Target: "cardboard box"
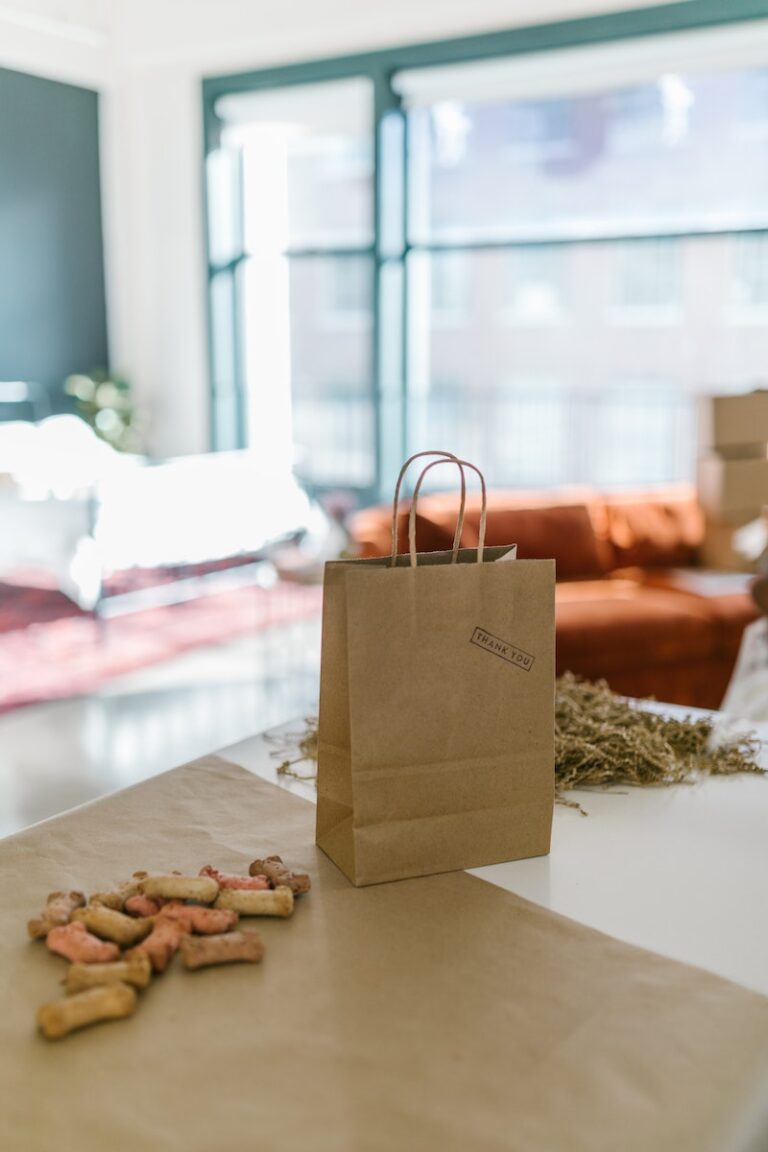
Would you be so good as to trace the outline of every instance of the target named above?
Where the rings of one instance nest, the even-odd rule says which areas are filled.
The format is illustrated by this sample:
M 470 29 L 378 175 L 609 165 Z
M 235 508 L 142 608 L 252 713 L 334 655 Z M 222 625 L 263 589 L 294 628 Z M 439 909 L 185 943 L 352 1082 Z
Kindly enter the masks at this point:
M 700 551 L 700 559 L 704 568 L 732 572 L 753 572 L 757 561 L 739 550 L 737 535 L 741 526 L 737 523 L 707 519 Z
M 748 459 L 726 459 L 715 455 L 701 458 L 698 463 L 697 482 L 699 500 L 706 514 L 714 520 L 725 520 L 733 524 L 744 523 L 750 519 L 760 516 L 764 507 L 768 504 L 768 458 Z
M 762 389 L 753 392 L 737 395 L 703 397 L 700 403 L 699 435 L 701 453 L 715 452 L 726 457 L 744 458 L 765 456 L 768 443 L 768 389 Z

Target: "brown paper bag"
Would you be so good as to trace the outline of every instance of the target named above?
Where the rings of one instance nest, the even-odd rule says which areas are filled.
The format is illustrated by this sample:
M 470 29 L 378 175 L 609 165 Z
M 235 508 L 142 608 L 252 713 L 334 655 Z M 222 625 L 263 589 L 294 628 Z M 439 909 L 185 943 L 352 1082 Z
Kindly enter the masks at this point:
M 462 496 L 453 551 L 415 554 L 415 515 L 422 474 L 414 492 L 409 525 L 410 553 L 394 555 L 399 491 L 408 460 L 398 481 L 393 511 L 393 552 L 390 558 L 331 562 L 325 568 L 319 733 L 317 843 L 357 886 L 545 854 L 549 851 L 554 795 L 554 560 L 509 560 L 511 548 L 485 548 L 485 483 L 478 549 L 459 549 L 464 505 L 464 475 L 461 467 Z M 418 453 L 439 456 L 478 471 L 447 453 Z

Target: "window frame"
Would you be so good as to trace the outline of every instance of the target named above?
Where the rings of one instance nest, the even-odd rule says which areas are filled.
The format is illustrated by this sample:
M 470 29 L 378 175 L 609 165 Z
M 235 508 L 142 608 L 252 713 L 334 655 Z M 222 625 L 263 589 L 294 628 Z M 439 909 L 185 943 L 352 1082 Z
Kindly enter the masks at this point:
M 496 32 L 210 77 L 202 81 L 203 141 L 203 204 L 205 247 L 210 449 L 246 447 L 245 386 L 236 271 L 246 256 L 243 248 L 223 265 L 211 260 L 206 168 L 209 156 L 219 145 L 223 124 L 215 109 L 221 97 L 267 89 L 357 77 L 367 78 L 373 85 L 374 201 L 374 238 L 367 253 L 374 258 L 373 321 L 371 332 L 371 396 L 375 433 L 375 484 L 357 494 L 361 502 L 383 499 L 388 495 L 407 444 L 408 364 L 408 281 L 406 266 L 409 252 L 465 251 L 573 244 L 579 240 L 484 241 L 455 243 L 410 243 L 408 237 L 408 123 L 391 78 L 403 70 L 527 55 L 733 25 L 759 20 L 768 22 L 767 0 L 686 0 L 674 3 L 501 30 Z M 233 287 L 230 344 L 234 351 L 234 374 L 228 389 L 217 387 L 214 371 L 212 282 L 223 273 L 231 274 Z M 382 287 L 385 271 L 399 265 L 399 315 L 384 315 Z M 385 147 L 402 190 L 402 201 L 387 219 L 391 184 L 385 196 L 381 159 Z M 217 411 L 232 411 L 233 421 L 228 433 L 217 418 Z M 677 237 L 734 233 L 729 229 L 722 232 L 694 230 L 674 233 Z M 391 379 L 385 365 L 399 364 L 398 380 Z M 590 241 L 596 243 L 636 239 L 611 236 Z M 744 234 L 768 231 L 757 228 L 741 230 Z M 316 254 L 327 257 L 335 254 L 330 249 Z M 308 250 L 296 254 L 312 257 Z

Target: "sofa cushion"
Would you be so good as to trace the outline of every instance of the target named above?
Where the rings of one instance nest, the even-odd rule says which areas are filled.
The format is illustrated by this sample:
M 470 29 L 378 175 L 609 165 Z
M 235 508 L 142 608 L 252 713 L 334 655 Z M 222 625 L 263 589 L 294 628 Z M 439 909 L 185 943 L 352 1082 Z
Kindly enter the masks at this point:
M 555 558 L 557 580 L 569 580 L 590 577 L 599 577 L 603 572 L 601 558 L 588 509 L 583 504 L 534 509 L 514 509 L 489 513 L 488 544 L 517 543 L 519 559 Z
M 695 564 L 698 549 L 702 543 L 704 527 L 703 515 L 692 490 L 685 485 L 650 494 L 645 499 L 635 494 L 627 497 L 615 496 L 606 500 L 605 507 L 607 539 L 615 551 L 615 567 L 620 568 L 632 566 L 656 566 L 665 567 Z
M 717 632 L 715 621 L 710 612 L 693 598 L 660 589 L 646 587 L 629 580 L 598 580 L 567 583 L 556 587 L 557 661 L 558 674 L 570 670 L 588 677 L 608 676 L 612 671 L 710 658 L 716 654 Z
M 456 511 L 454 511 L 453 522 L 437 523 L 418 512 L 415 517 L 417 552 L 428 552 L 452 550 L 455 532 Z M 409 513 L 407 509 L 398 516 L 398 552 L 409 552 Z M 477 533 L 469 526 L 465 524 L 461 539 L 461 546 L 467 548 L 477 545 Z
M 719 709 L 732 672 L 732 661 L 711 659 L 706 661 L 694 660 L 687 663 L 659 664 L 642 668 L 631 668 L 605 673 L 604 677 L 615 692 L 631 697 L 642 698 L 651 696 L 660 701 L 692 707 L 710 709 Z
M 735 662 L 739 652 L 745 628 L 759 617 L 760 613 L 751 599 L 739 594 L 731 594 L 717 597 L 707 603 L 707 607 L 713 614 L 715 618 L 718 654 Z
M 555 559 L 558 581 L 599 576 L 605 571 L 605 557 L 601 553 L 587 505 L 581 504 L 522 507 L 506 506 L 495 499 L 488 499 L 486 542 L 490 547 L 517 544 L 519 559 Z M 435 546 L 442 548 L 451 547 L 457 512 L 457 501 L 455 494 L 451 500 L 441 497 L 431 497 L 419 502 L 418 522 L 431 522 L 433 529 L 428 533 L 424 528 L 424 540 L 442 539 L 449 541 Z M 480 499 L 474 491 L 467 496 L 462 544 L 465 548 L 475 546 L 478 539 L 480 515 Z
M 716 641 L 718 655 L 735 660 L 739 650 L 743 632 L 746 626 L 758 617 L 759 610 L 749 594 L 753 577 L 748 573 L 722 572 L 699 569 L 652 569 L 641 574 L 637 577 L 648 586 L 675 592 L 696 602 L 699 608 L 707 612 L 714 620 Z
M 388 510 L 382 506 L 363 508 L 350 517 L 348 528 L 350 535 L 356 546 L 359 555 L 364 558 L 379 557 L 389 554 L 391 550 L 391 509 Z

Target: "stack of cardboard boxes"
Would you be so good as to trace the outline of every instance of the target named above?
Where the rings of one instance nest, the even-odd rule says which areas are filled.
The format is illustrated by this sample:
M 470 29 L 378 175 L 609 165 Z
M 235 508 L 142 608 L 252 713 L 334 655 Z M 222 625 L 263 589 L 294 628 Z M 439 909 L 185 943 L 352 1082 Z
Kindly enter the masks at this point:
M 768 514 L 768 389 L 744 394 L 706 397 L 702 400 L 700 426 L 700 457 L 698 463 L 698 493 L 707 520 L 702 560 L 710 568 L 743 569 L 749 566 L 749 558 L 739 551 L 734 536 L 746 525 Z

